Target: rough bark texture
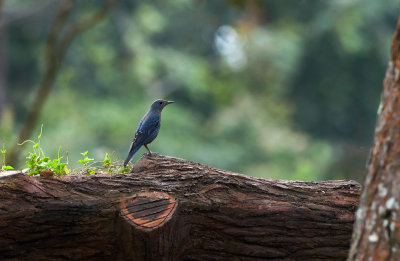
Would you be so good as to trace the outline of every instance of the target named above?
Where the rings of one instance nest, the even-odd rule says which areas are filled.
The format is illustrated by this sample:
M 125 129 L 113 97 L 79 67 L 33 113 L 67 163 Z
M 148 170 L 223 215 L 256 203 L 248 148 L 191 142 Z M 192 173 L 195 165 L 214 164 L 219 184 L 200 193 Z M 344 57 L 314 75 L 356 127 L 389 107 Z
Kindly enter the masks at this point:
M 356 221 L 351 249 L 348 260 L 400 260 L 400 212 L 399 208 L 400 194 L 400 104 L 399 98 L 400 82 L 400 18 L 392 41 L 392 51 L 385 78 L 380 107 L 378 110 L 378 116 L 374 140 L 363 192 L 361 198 Z
M 16 172 L 0 172 L 0 260 L 293 260 L 345 260 L 348 252 L 355 211 L 358 201 L 360 185 L 353 181 L 299 182 L 254 178 L 179 159 L 152 154 L 144 156 L 136 165 L 131 174 L 98 174 L 90 176 L 69 176 L 62 178 L 48 178 L 32 177 Z

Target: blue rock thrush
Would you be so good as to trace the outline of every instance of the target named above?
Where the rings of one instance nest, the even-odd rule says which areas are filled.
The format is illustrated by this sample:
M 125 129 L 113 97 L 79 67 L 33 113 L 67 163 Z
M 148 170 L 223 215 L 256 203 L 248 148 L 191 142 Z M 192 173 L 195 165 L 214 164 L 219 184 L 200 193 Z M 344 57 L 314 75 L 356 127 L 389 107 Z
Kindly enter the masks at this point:
M 133 156 L 140 148 L 143 144 L 150 154 L 152 153 L 147 146 L 150 143 L 156 138 L 159 132 L 160 128 L 161 116 L 161 112 L 166 105 L 173 103 L 173 101 L 169 101 L 158 99 L 152 104 L 149 110 L 140 121 L 134 136 L 132 143 L 130 147 L 129 154 L 124 162 L 124 166 L 126 166 Z

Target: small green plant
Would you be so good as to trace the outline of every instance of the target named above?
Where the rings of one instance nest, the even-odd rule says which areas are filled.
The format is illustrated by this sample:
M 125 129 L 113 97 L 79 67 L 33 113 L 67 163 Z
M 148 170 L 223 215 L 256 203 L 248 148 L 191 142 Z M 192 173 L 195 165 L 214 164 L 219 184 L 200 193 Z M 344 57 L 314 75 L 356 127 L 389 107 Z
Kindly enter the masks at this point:
M 111 160 L 108 153 L 107 154 L 106 152 L 105 157 L 103 160 L 103 168 L 104 168 L 106 172 L 111 173 L 113 172 L 113 168 Z
M 6 165 L 5 160 L 6 154 L 6 150 L 4 145 L 3 143 L 3 148 L 0 150 L 2 155 L 3 162 L 1 170 L 5 171 L 8 170 L 13 170 L 14 168 L 12 166 Z
M 106 172 L 109 173 L 120 173 L 118 174 L 124 173 L 128 173 L 130 170 L 130 168 L 126 166 L 124 167 L 120 167 L 120 162 L 119 162 L 115 160 L 114 161 L 112 160 L 111 159 L 108 153 L 106 153 L 103 162 L 103 166 L 99 168 L 102 169 Z
M 40 146 L 40 143 L 42 135 L 43 126 L 42 124 L 41 129 L 37 142 L 31 140 L 27 140 L 18 145 L 22 145 L 28 142 L 33 143 L 33 152 L 29 152 L 29 155 L 25 158 L 27 159 L 26 164 L 27 168 L 23 169 L 22 171 L 27 174 L 32 176 L 36 176 L 40 174 L 40 172 L 49 169 L 53 172 L 58 176 L 66 175 L 70 172 L 67 167 L 67 163 L 62 163 L 60 159 L 64 158 L 59 156 L 60 148 L 59 149 L 57 158 L 53 160 L 46 156 L 44 152 Z
M 71 173 L 67 166 L 68 166 L 68 156 L 67 158 L 67 162 L 62 162 L 63 157 L 60 157 L 60 153 L 61 147 L 59 147 L 57 158 L 52 160 L 50 157 L 46 156 L 40 145 L 43 129 L 43 125 L 42 125 L 37 141 L 27 140 L 17 145 L 23 145 L 26 143 L 33 143 L 32 150 L 26 158 L 26 168 L 22 170 L 25 173 L 32 176 L 36 176 L 48 172 L 57 176 L 61 176 Z M 112 160 L 108 152 L 106 153 L 102 163 L 100 161 L 96 161 L 88 156 L 88 151 L 86 151 L 81 153 L 82 159 L 78 160 L 79 164 L 83 165 L 83 168 L 78 169 L 78 173 L 83 173 L 89 175 L 99 172 L 116 173 L 128 173 L 131 169 L 126 166 L 121 168 L 121 162 L 117 160 Z M 5 160 L 6 150 L 3 143 L 3 148 L 1 152 L 3 156 L 3 163 L 2 170 L 7 170 L 14 169 L 10 166 L 5 166 Z
M 91 162 L 95 160 L 92 158 L 90 158 L 86 155 L 88 155 L 88 151 L 86 151 L 80 154 L 84 157 L 84 158 L 80 160 L 78 160 L 78 163 L 85 165 L 86 165 Z
M 93 167 L 91 167 L 89 163 L 93 162 L 94 160 L 93 158 L 89 158 L 88 155 L 88 151 L 86 151 L 80 154 L 83 156 L 83 159 L 77 161 L 81 164 L 84 165 L 85 169 L 84 168 L 84 173 L 90 175 L 90 174 L 94 174 L 96 171 L 97 170 Z
M 123 173 L 128 173 L 132 170 L 127 166 L 123 166 L 125 167 L 122 167 L 118 169 L 118 173 L 122 174 Z
M 103 161 L 103 163 L 105 167 L 109 167 L 111 165 L 111 161 L 109 157 L 109 154 L 107 153 L 106 152 L 105 157 Z

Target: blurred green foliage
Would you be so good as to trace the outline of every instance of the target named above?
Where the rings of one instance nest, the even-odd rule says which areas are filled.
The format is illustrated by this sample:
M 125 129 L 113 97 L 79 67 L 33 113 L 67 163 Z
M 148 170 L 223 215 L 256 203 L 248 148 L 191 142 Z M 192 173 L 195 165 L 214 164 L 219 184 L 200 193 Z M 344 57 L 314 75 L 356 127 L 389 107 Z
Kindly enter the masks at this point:
M 90 150 L 94 158 L 102 159 L 106 152 L 116 152 L 121 159 L 125 157 L 138 122 L 154 99 L 165 98 L 177 102 L 164 110 L 160 135 L 149 147 L 154 151 L 260 177 L 307 180 L 346 178 L 362 179 L 366 158 L 372 139 L 375 120 L 384 73 L 389 54 L 390 39 L 395 27 L 398 10 L 398 1 L 351 0 L 311 1 L 221 1 L 158 0 L 154 1 L 121 1 L 108 18 L 76 39 L 69 50 L 54 87 L 42 113 L 40 121 L 45 127 L 41 146 L 56 156 L 59 144 L 67 151 L 70 163 L 78 162 L 81 151 Z M 7 25 L 7 81 L 9 110 L 1 117 L 0 142 L 11 146 L 22 122 L 41 76 L 44 56 L 43 51 L 45 39 L 58 5 L 56 1 L 45 5 L 35 13 Z M 93 11 L 101 1 L 77 1 L 71 20 Z M 5 1 L 4 12 L 16 13 L 32 5 L 33 1 Z M 144 149 L 134 156 L 134 162 L 144 153 Z

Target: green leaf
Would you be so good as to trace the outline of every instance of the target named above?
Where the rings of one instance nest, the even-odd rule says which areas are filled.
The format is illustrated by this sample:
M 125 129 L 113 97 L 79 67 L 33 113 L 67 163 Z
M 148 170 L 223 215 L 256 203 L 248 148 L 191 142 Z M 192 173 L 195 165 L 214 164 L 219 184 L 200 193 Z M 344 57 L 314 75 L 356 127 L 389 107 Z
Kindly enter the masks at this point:
M 26 157 L 28 160 L 27 159 L 26 164 L 30 170 L 31 169 L 34 168 L 35 164 L 36 166 L 36 162 L 37 154 L 35 153 L 30 153 L 28 157 Z
M 66 167 L 67 163 L 61 163 L 57 165 L 56 165 L 54 169 L 53 170 L 56 174 L 61 175 L 65 174 L 64 168 Z
M 90 158 L 87 156 L 88 152 L 89 151 L 86 151 L 80 154 L 84 157 L 84 158 L 80 160 L 78 160 L 78 163 L 86 165 L 88 163 L 92 161 L 94 161 L 94 159 Z
M 30 174 L 28 175 L 33 176 L 41 174 L 40 173 L 40 171 L 32 171 L 28 173 Z
M 123 167 L 118 170 L 118 173 L 129 173 L 130 172 L 130 168 L 127 166 Z
M 57 165 L 57 163 L 53 161 L 48 162 L 46 165 L 48 168 L 55 168 Z
M 38 138 L 38 142 L 39 144 L 42 136 L 43 125 L 43 123 L 41 126 L 41 130 L 39 135 Z
M 45 157 L 43 158 L 39 158 L 38 161 L 40 163 L 45 163 L 49 161 L 51 159 L 49 157 Z
M 11 170 L 15 169 L 11 166 L 9 166 L 5 165 L 7 166 L 2 166 L 2 170 L 6 171 L 7 170 Z
M 65 174 L 69 174 L 70 172 L 70 170 L 66 167 L 68 166 L 65 166 L 64 165 L 63 170 Z
M 42 168 L 46 168 L 47 164 L 47 162 L 40 162 L 36 165 L 39 167 L 42 169 Z
M 107 166 L 111 164 L 111 160 L 110 160 L 108 152 L 107 154 L 106 152 L 105 157 L 103 161 L 104 165 Z

